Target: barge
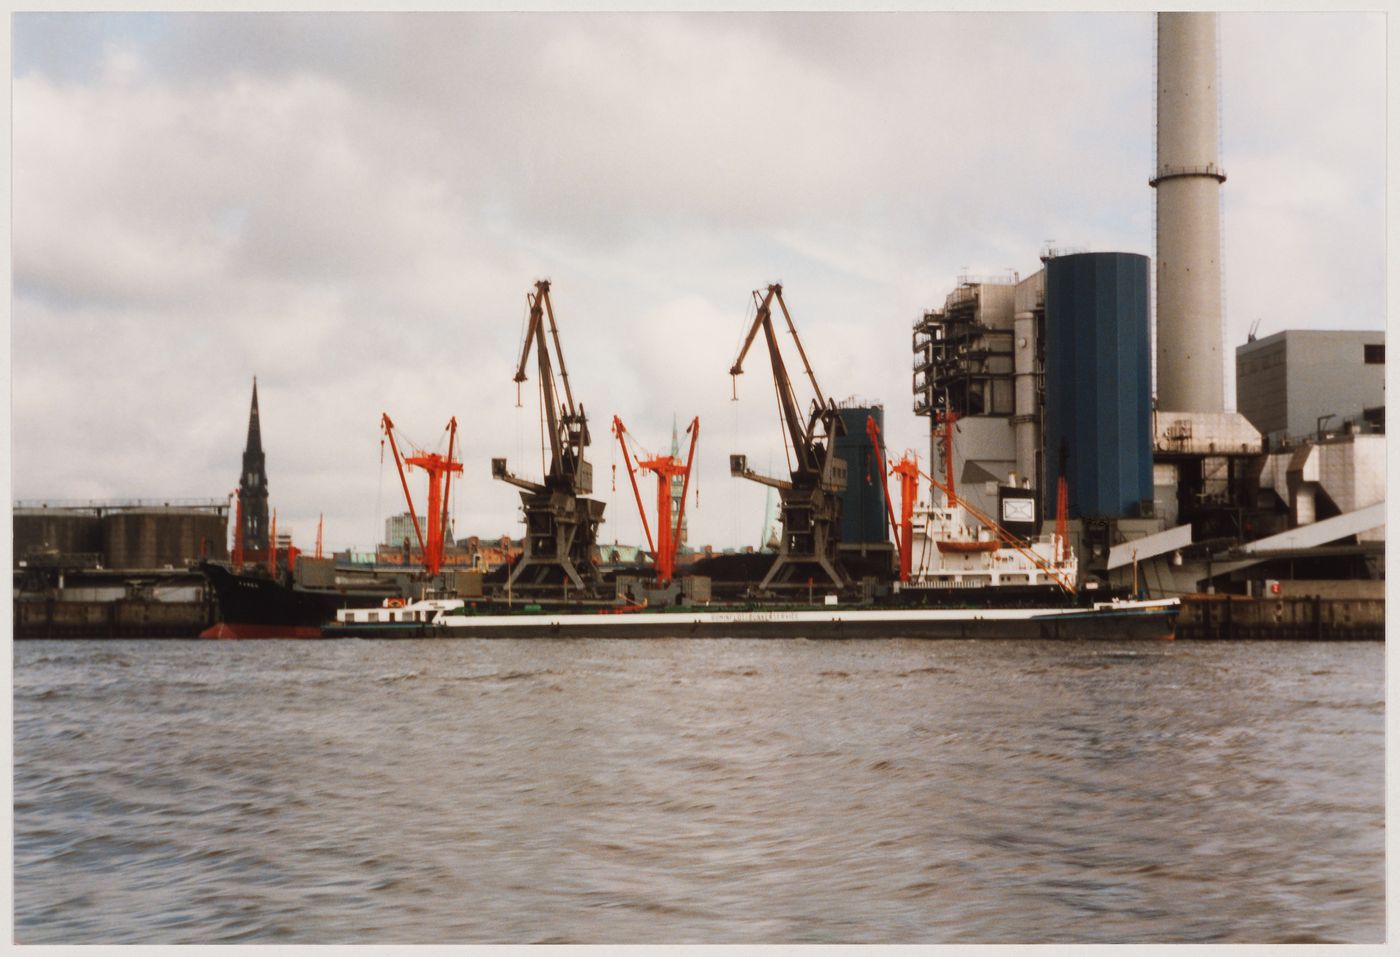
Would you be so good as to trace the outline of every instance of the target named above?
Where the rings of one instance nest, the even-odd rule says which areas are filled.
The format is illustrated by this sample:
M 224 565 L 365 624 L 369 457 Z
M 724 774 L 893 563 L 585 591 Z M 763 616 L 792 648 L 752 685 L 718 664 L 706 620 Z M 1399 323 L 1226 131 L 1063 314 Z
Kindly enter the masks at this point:
M 584 613 L 535 610 L 501 613 L 499 609 L 475 610 L 462 599 L 427 599 L 398 608 L 342 609 L 322 631 L 326 637 L 393 638 L 773 638 L 842 639 L 891 638 L 941 639 L 958 638 L 1051 639 L 1172 639 L 1180 602 L 1174 598 L 1149 601 L 1108 601 L 1085 607 L 976 608 L 889 608 L 841 605 L 770 607 L 740 606 L 705 606 Z

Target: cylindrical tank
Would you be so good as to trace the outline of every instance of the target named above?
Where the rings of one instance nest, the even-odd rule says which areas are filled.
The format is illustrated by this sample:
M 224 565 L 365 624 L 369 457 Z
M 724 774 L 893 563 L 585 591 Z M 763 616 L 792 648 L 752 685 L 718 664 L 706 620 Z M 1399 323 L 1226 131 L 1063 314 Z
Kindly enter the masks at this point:
M 111 511 L 103 517 L 103 540 L 107 566 L 116 569 L 159 569 L 168 565 L 178 568 L 205 555 L 211 558 L 227 558 L 227 516 L 210 510 L 182 508 L 133 508 Z
M 1150 183 L 1156 190 L 1157 224 L 1157 392 L 1159 409 L 1180 412 L 1222 412 L 1224 408 L 1224 365 L 1222 357 L 1222 281 L 1219 189 L 1226 177 L 1219 163 L 1217 60 L 1217 21 L 1215 13 L 1158 13 L 1157 18 L 1157 170 Z
M 32 556 L 52 556 L 101 555 L 103 548 L 102 523 L 98 510 L 94 508 L 16 508 L 13 514 L 13 556 L 15 560 L 25 560 Z
M 1141 503 L 1152 501 L 1152 470 L 1149 347 L 1149 261 L 1146 256 L 1126 253 L 1085 253 L 1052 258 L 1046 261 L 1045 330 L 1044 490 L 1042 499 L 1047 517 L 1055 514 L 1056 489 L 1063 462 L 1068 484 L 1070 517 L 1123 517 L 1141 514 Z
M 836 439 L 836 455 L 846 462 L 847 486 L 842 495 L 841 525 L 841 547 L 889 543 L 890 539 L 879 462 L 875 458 L 867 430 L 867 417 L 873 417 L 883 436 L 883 407 L 876 405 L 844 407 L 838 410 L 845 429 L 845 435 Z

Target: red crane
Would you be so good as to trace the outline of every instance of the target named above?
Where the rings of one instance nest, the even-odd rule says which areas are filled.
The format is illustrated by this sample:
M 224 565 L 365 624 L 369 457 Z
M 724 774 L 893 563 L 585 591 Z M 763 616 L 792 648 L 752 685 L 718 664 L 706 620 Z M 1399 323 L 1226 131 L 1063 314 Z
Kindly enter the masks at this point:
M 637 458 L 637 465 L 640 469 L 653 472 L 657 477 L 657 541 L 653 541 L 625 437 L 626 429 L 619 417 L 613 416 L 613 430 L 621 447 L 648 542 L 656 564 L 658 581 L 663 586 L 673 579 L 675 554 L 684 517 L 686 494 L 698 433 L 698 416 L 694 419 L 686 431 L 692 436 L 685 464 L 671 455 L 655 456 L 645 459 Z M 683 477 L 680 506 L 674 526 L 671 521 L 671 495 L 672 479 L 679 474 Z
M 414 449 L 415 454 L 406 458 L 401 455 L 393 434 L 394 424 L 385 412 L 382 417 L 382 426 L 393 453 L 415 531 L 423 557 L 424 567 L 429 576 L 435 576 L 441 568 L 448 515 L 448 505 L 452 474 L 462 472 L 462 465 L 453 458 L 457 422 L 454 416 L 448 423 L 448 450 L 446 456 Z M 426 541 L 418 519 L 404 471 L 404 465 L 421 467 L 428 475 L 429 482 L 427 523 L 428 527 Z
M 910 453 L 906 453 L 900 461 L 888 467 L 888 472 L 900 476 L 901 500 L 900 521 L 896 524 L 894 519 L 886 465 L 881 447 L 879 429 L 872 416 L 868 416 L 866 427 L 880 467 L 887 513 L 894 533 L 896 547 L 899 555 L 899 580 L 904 584 L 910 580 L 912 569 L 912 515 L 918 492 L 919 471 L 916 458 Z

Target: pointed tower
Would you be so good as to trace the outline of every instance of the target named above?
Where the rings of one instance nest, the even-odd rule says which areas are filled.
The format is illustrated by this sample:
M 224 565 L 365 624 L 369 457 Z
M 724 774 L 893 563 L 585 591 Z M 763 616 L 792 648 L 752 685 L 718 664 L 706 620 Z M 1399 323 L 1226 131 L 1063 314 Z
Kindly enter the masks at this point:
M 239 485 L 239 498 L 242 505 L 243 537 L 244 546 L 249 552 L 265 554 L 269 546 L 268 535 L 268 496 L 264 454 L 261 443 L 258 401 L 256 382 L 254 378 L 249 424 Z
M 672 514 L 680 514 L 682 498 L 685 488 L 685 477 L 681 475 L 672 475 L 671 483 Z M 682 515 L 681 522 L 675 536 L 675 543 L 678 550 L 683 549 L 687 543 L 687 537 L 688 516 Z M 673 459 L 679 460 L 679 438 L 677 418 L 673 412 L 672 446 L 670 452 Z

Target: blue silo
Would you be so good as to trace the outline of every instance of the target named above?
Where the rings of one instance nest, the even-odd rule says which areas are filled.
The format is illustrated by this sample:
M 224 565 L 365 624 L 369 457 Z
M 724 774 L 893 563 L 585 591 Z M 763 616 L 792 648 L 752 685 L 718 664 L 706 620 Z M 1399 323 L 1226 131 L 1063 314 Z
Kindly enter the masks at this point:
M 840 494 L 842 501 L 840 544 L 847 548 L 889 543 L 890 539 L 880 464 L 874 453 L 867 431 L 867 417 L 873 417 L 883 437 L 883 407 L 879 405 L 864 405 L 851 401 L 840 405 L 839 414 L 846 433 L 835 440 L 836 454 L 846 461 L 847 486 Z
M 1149 299 L 1149 258 L 1129 253 L 1081 253 L 1046 260 L 1045 293 L 1045 397 L 1044 426 L 1045 515 L 1055 515 L 1056 487 L 1063 458 L 1068 484 L 1069 517 L 1117 518 L 1139 515 L 1152 498 Z

